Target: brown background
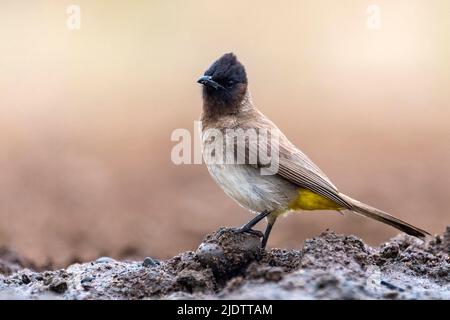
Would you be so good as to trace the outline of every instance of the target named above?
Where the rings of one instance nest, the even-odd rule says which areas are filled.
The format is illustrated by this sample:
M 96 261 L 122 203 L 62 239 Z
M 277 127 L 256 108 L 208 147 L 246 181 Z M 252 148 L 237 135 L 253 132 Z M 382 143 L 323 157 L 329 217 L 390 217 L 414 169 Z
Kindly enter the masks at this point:
M 200 89 L 195 81 L 213 60 L 225 52 L 234 51 L 246 66 L 255 103 L 267 115 L 322 168 L 342 191 L 397 215 L 432 232 L 439 232 L 449 223 L 450 145 L 450 5 L 448 1 L 245 1 L 1 1 L 0 9 L 0 245 L 10 246 L 41 264 L 50 259 L 61 265 L 76 259 L 87 260 L 101 255 L 169 257 L 182 250 L 194 249 L 205 234 L 221 226 L 240 225 L 251 216 L 225 196 L 209 177 L 203 165 L 176 166 L 170 162 L 170 134 L 177 127 L 191 130 L 201 110 Z M 269 246 L 300 247 L 301 241 L 329 227 L 339 232 L 355 234 L 376 245 L 397 233 L 392 228 L 349 214 L 344 216 L 331 212 L 292 214 L 276 224 Z M 373 2 L 382 9 L 382 29 L 374 32 L 366 27 L 366 7 Z M 66 27 L 66 7 L 73 2 L 81 7 L 81 31 L 69 31 Z

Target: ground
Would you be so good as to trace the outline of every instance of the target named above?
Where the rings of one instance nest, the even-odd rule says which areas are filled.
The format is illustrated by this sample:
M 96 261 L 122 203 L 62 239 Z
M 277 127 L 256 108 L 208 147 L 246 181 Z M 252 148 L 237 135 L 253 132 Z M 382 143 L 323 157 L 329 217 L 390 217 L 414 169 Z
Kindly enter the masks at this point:
M 450 226 L 444 233 L 423 241 L 402 234 L 377 248 L 370 247 L 357 237 L 337 234 L 328 230 L 314 238 L 306 240 L 301 250 L 271 249 L 267 251 L 261 249 L 256 235 L 236 233 L 233 229 L 222 228 L 206 237 L 196 251 L 184 252 L 168 260 L 160 261 L 149 257 L 141 261 L 118 261 L 104 256 L 92 262 L 71 265 L 64 269 L 49 271 L 33 271 L 28 262 L 6 249 L 0 251 L 0 298 L 31 299 L 192 299 L 202 298 L 221 299 L 450 299 Z

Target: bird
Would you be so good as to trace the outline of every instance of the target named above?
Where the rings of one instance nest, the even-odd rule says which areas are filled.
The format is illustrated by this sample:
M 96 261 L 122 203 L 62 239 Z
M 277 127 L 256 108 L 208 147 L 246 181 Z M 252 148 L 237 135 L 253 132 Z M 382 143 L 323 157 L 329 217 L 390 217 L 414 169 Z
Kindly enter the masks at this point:
M 246 69 L 233 52 L 223 55 L 212 64 L 197 81 L 202 87 L 201 137 L 203 159 L 211 176 L 224 192 L 241 206 L 256 214 L 254 218 L 236 230 L 240 232 L 250 232 L 262 237 L 261 246 L 265 248 L 273 227 L 278 217 L 292 211 L 333 210 L 341 212 L 349 211 L 376 220 L 396 228 L 403 232 L 424 240 L 428 232 L 399 219 L 390 214 L 359 201 L 341 192 L 312 160 L 291 142 L 273 122 L 254 106 L 250 93 Z M 250 154 L 256 153 L 252 147 L 261 148 L 267 151 L 270 148 L 258 139 L 246 139 L 239 149 L 237 140 L 229 136 L 239 130 L 249 130 L 274 132 L 278 139 L 277 171 L 272 174 L 262 174 L 261 169 L 268 166 L 257 160 L 250 163 Z M 258 223 L 266 217 L 267 223 L 264 233 L 252 228 Z M 240 155 L 245 161 L 217 161 L 218 154 L 235 160 Z M 222 143 L 224 151 L 217 148 L 218 143 Z M 217 134 L 222 135 L 222 142 L 219 142 Z

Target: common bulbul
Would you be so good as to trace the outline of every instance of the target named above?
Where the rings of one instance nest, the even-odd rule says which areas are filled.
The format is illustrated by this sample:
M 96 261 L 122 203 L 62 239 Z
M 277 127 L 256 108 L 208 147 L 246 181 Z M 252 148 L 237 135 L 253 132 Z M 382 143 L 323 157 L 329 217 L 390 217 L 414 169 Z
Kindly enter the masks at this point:
M 307 210 L 333 210 L 340 211 L 347 210 L 379 221 L 392 226 L 410 235 L 423 239 L 429 233 L 380 210 L 356 200 L 340 192 L 330 180 L 302 151 L 292 144 L 273 122 L 264 115 L 253 105 L 249 90 L 246 70 L 233 53 L 227 53 L 214 62 L 197 81 L 202 85 L 203 107 L 201 118 L 202 132 L 202 146 L 203 154 L 209 173 L 224 192 L 242 206 L 258 215 L 243 226 L 237 229 L 241 232 L 252 232 L 262 236 L 262 247 L 265 248 L 272 228 L 278 216 L 290 211 Z M 226 136 L 230 130 L 243 129 L 265 130 L 277 133 L 278 139 L 278 171 L 271 175 L 261 173 L 261 163 L 221 163 L 208 160 L 211 144 L 215 143 L 208 133 L 212 129 Z M 263 218 L 267 218 L 267 226 L 264 234 L 252 229 Z M 245 159 L 249 159 L 248 155 L 251 144 L 260 144 L 259 140 L 246 140 L 245 149 L 246 155 Z M 230 147 L 225 145 L 225 153 L 236 152 L 236 145 Z

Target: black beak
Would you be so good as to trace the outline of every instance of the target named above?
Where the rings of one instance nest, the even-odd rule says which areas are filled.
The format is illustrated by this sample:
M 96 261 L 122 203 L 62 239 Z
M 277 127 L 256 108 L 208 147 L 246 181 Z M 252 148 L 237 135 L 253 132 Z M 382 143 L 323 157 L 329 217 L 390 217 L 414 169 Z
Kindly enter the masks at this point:
M 217 89 L 221 87 L 223 87 L 222 86 L 213 80 L 211 76 L 201 76 L 197 81 L 197 83 L 199 83 L 205 86 L 215 88 L 213 89 Z

